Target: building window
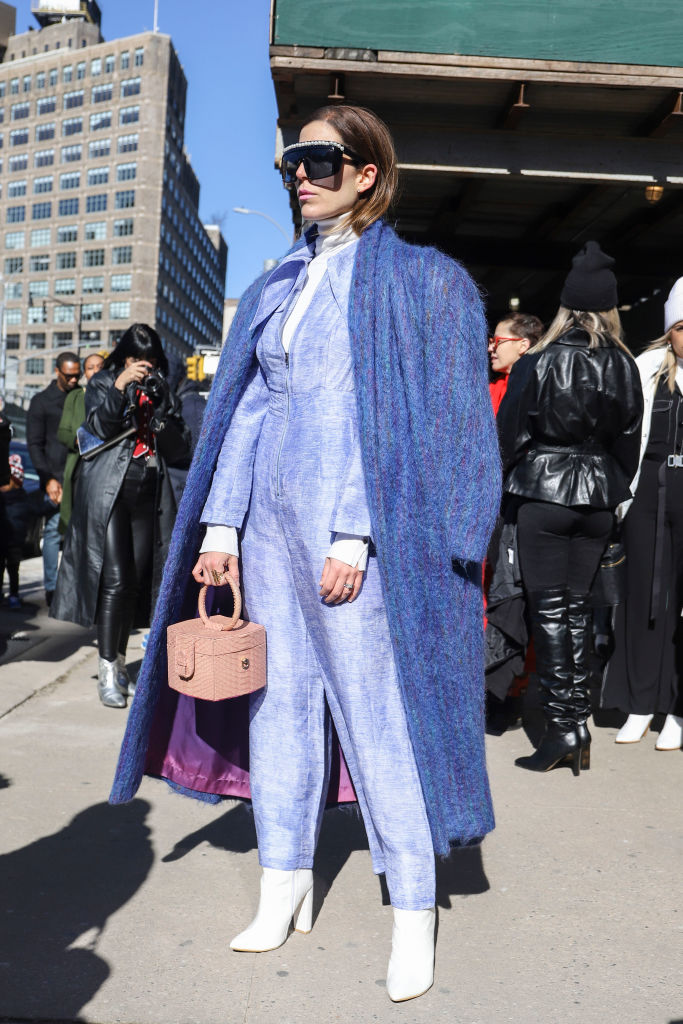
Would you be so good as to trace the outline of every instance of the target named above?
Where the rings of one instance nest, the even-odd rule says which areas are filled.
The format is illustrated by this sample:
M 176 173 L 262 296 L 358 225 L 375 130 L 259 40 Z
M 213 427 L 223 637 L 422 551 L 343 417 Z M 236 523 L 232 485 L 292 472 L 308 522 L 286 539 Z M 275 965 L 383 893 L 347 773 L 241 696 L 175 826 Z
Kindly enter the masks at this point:
M 11 120 L 15 121 L 27 118 L 30 112 L 30 102 L 22 102 L 11 105 Z
M 66 110 L 72 109 L 83 105 L 84 101 L 84 89 L 74 91 L 65 93 L 63 99 L 63 109 Z
M 22 324 L 22 313 L 20 308 L 14 309 L 7 308 L 5 312 L 5 321 L 8 326 L 16 326 Z
M 76 118 L 69 118 L 62 121 L 62 136 L 70 136 L 82 132 L 83 128 L 83 119 L 81 116 Z
M 107 184 L 109 179 L 109 166 L 94 168 L 89 170 L 88 173 L 87 182 L 88 186 L 93 186 Z
M 8 182 L 7 193 L 8 198 L 17 198 L 26 195 L 27 189 L 27 182 L 25 178 L 21 180 L 16 180 Z
M 6 340 L 6 345 L 8 350 L 15 350 L 19 349 L 20 345 L 20 334 L 8 334 Z
M 40 254 L 42 255 L 31 256 L 29 263 L 30 271 L 34 273 L 41 273 L 48 272 L 50 259 L 49 255 L 45 254 Z
M 127 163 L 125 164 L 121 164 L 117 166 L 117 181 L 122 182 L 136 179 L 137 167 L 137 163 Z
M 23 257 L 11 257 L 5 259 L 4 266 L 5 270 L 5 274 L 17 274 L 23 272 Z
M 104 70 L 105 74 L 109 74 L 114 72 L 115 68 L 115 55 L 112 54 L 105 57 L 104 66 Z
M 25 75 L 22 82 L 23 92 L 28 94 L 31 90 L 31 83 L 32 75 Z
M 10 142 L 11 146 L 16 146 L 28 143 L 29 137 L 29 132 L 28 128 L 24 128 L 20 129 L 15 129 L 10 132 Z
M 78 214 L 79 206 L 79 202 L 78 198 L 70 198 L 68 199 L 63 199 L 59 200 L 59 209 L 58 207 L 59 216 L 73 216 Z
M 57 85 L 58 77 L 58 72 L 56 68 L 54 68 L 49 71 L 49 84 L 51 88 Z
M 10 250 L 23 248 L 25 244 L 25 231 L 19 231 L 17 232 L 10 232 L 5 234 L 5 248 Z
M 71 331 L 55 331 L 52 336 L 53 348 L 58 348 L 63 347 L 66 345 L 70 345 L 73 336 Z
M 125 237 L 133 234 L 134 222 L 132 218 L 127 218 L 114 221 L 114 230 L 113 232 L 115 237 Z
M 57 232 L 57 243 L 65 243 L 76 242 L 78 238 L 78 228 L 74 225 L 70 225 L 68 226 L 58 227 Z
M 42 71 L 36 73 L 36 88 L 40 90 L 44 89 L 46 84 L 46 73 Z
M 82 308 L 81 319 L 84 321 L 98 321 L 103 319 L 103 305 L 100 301 L 95 303 L 83 303 Z
M 3 123 L 4 121 L 4 107 L 0 108 L 0 123 Z
M 49 247 L 51 243 L 51 228 L 41 228 L 31 230 L 30 243 L 31 247 L 38 247 L 42 248 Z
M 22 282 L 11 281 L 6 283 L 5 288 L 5 296 L 6 300 L 21 300 L 23 293 L 23 286 Z
M 90 115 L 90 127 L 91 131 L 101 130 L 110 127 L 112 123 L 112 113 L 110 110 L 96 113 Z
M 84 277 L 82 281 L 82 290 L 84 294 L 102 293 L 104 290 L 104 276 L 93 276 L 91 277 Z
M 135 49 L 134 54 L 134 64 L 137 68 L 143 66 L 144 62 L 144 47 L 140 47 Z
M 107 211 L 107 193 L 101 194 L 91 195 L 86 198 L 86 213 L 99 212 Z
M 99 76 L 102 72 L 102 58 L 94 58 L 91 62 L 91 76 Z
M 53 139 L 56 133 L 56 126 L 55 122 L 48 122 L 36 126 L 35 137 L 37 142 L 46 141 Z
M 29 305 L 27 312 L 27 324 L 39 324 L 47 322 L 47 309 L 42 306 L 44 305 L 33 306 Z
M 56 109 L 56 97 L 54 96 L 45 97 L 38 99 L 36 106 L 37 114 L 40 115 L 44 115 L 50 113 L 54 113 Z
M 53 175 L 48 176 L 43 176 L 34 179 L 33 186 L 34 194 L 39 194 L 51 192 L 53 188 Z
M 103 266 L 105 262 L 105 249 L 92 249 L 83 251 L 83 265 L 86 267 Z
M 61 162 L 73 162 L 80 161 L 82 157 L 82 145 L 79 144 L 67 146 L 61 148 Z
M 113 85 L 111 82 L 105 84 L 92 86 L 91 101 L 93 103 L 107 102 L 112 100 L 113 96 Z
M 121 91 L 120 95 L 122 99 L 140 94 L 141 88 L 141 77 L 136 77 L 125 80 L 121 82 Z
M 88 241 L 94 241 L 105 240 L 107 235 L 106 227 L 107 228 L 106 221 L 99 221 L 97 222 L 90 222 L 85 224 L 84 238 Z
M 26 360 L 26 371 L 27 375 L 42 375 L 45 371 L 45 360 L 40 358 L 31 358 Z
M 54 149 L 50 149 L 46 150 L 41 150 L 36 152 L 34 156 L 34 164 L 36 168 L 40 168 L 53 165 L 55 153 Z
M 129 272 L 128 274 L 115 274 L 111 276 L 111 290 L 115 292 L 130 291 L 132 283 L 132 276 Z
M 76 189 L 80 187 L 80 172 L 76 171 L 77 172 L 68 172 L 60 174 L 60 189 L 65 190 Z
M 39 298 L 46 298 L 49 294 L 49 286 L 48 281 L 30 281 L 28 288 L 30 299 Z
M 73 66 L 65 66 L 62 70 L 62 79 L 63 83 L 67 84 L 71 82 L 73 78 Z
M 10 173 L 15 173 L 21 171 L 26 170 L 28 166 L 28 158 L 27 153 L 15 156 L 10 156 L 8 163 L 8 168 Z
M 7 223 L 15 223 L 24 222 L 26 210 L 24 205 L 18 205 L 7 208 L 6 219 Z
M 139 106 L 131 106 L 129 107 L 121 108 L 119 114 L 119 125 L 125 125 L 138 122 L 139 120 L 139 113 L 140 109 Z
M 19 89 L 19 79 L 15 77 L 10 80 L 10 95 L 18 95 L 20 90 Z
M 68 269 L 72 269 L 76 267 L 76 252 L 63 252 L 57 254 L 56 261 L 56 266 L 58 270 Z
M 78 80 L 83 80 L 86 75 L 86 62 L 83 61 L 78 63 L 76 67 L 76 76 Z
M 120 209 L 131 208 L 135 206 L 135 190 L 126 190 L 122 191 L 116 192 L 115 197 L 115 208 Z
M 129 245 L 114 247 L 112 251 L 112 261 L 114 265 L 130 264 L 132 261 L 132 246 Z
M 122 154 L 137 151 L 138 147 L 139 135 L 137 133 L 129 135 L 120 136 L 118 140 L 118 153 Z
M 66 295 L 75 294 L 75 278 L 60 278 L 54 281 L 54 290 L 56 295 Z
M 108 157 L 112 151 L 112 138 L 99 138 L 94 141 L 89 143 L 88 150 L 88 154 L 91 160 L 100 160 L 104 157 Z
M 46 337 L 45 333 L 29 332 L 27 335 L 26 348 L 30 350 L 36 350 L 45 349 L 46 345 Z
M 120 69 L 125 70 L 129 69 L 130 65 L 130 53 L 127 51 L 123 51 L 120 56 Z
M 54 322 L 62 324 L 69 323 L 73 323 L 75 320 L 75 310 L 73 305 L 65 305 L 55 304 L 54 311 Z
M 131 305 L 130 301 L 116 301 L 110 303 L 109 310 L 110 319 L 129 319 Z

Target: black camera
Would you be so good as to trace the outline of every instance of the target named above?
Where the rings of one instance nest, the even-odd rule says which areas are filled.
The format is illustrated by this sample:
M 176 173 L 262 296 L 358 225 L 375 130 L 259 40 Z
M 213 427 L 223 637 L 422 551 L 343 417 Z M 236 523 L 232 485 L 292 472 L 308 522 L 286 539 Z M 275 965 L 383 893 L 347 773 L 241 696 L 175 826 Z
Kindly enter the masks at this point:
M 155 406 L 159 406 L 167 402 L 170 396 L 170 388 L 163 374 L 158 369 L 152 369 L 142 381 L 137 384 L 137 388 L 145 394 Z

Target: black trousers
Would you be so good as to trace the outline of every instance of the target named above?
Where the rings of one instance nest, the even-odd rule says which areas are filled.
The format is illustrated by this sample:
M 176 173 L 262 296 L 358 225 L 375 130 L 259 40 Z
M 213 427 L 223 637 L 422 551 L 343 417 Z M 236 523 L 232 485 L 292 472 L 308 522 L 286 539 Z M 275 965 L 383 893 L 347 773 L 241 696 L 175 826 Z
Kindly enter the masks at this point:
M 9 592 L 11 596 L 18 596 L 19 592 L 19 573 L 22 551 L 21 546 L 17 545 L 12 545 L 0 554 L 0 592 L 1 594 L 4 578 L 4 572 L 7 571 L 9 582 Z
M 538 501 L 522 501 L 517 512 L 518 548 L 522 581 L 527 591 L 535 592 L 553 588 L 565 589 L 577 595 L 588 595 L 613 526 L 614 518 L 612 511 L 582 506 L 570 507 Z
M 106 531 L 103 564 L 101 576 L 97 622 L 99 656 L 112 662 L 119 653 L 125 654 L 141 587 L 151 570 L 157 479 L 156 469 L 148 468 L 143 460 L 132 460 L 111 513 Z

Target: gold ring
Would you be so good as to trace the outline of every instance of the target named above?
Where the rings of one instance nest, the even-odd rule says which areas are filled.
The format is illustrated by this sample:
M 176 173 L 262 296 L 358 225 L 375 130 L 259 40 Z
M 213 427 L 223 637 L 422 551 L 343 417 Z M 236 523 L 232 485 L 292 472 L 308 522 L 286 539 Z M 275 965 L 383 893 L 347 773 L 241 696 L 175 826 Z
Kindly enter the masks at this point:
M 224 574 L 215 570 L 211 570 L 212 575 L 213 579 L 215 585 L 220 585 L 223 580 Z

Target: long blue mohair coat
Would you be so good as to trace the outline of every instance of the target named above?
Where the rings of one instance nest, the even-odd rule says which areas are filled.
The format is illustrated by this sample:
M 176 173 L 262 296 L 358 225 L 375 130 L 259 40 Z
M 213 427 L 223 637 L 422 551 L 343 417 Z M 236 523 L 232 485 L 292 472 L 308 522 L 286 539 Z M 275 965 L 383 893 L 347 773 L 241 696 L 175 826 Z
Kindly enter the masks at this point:
M 371 524 L 404 704 L 436 853 L 445 855 L 451 846 L 476 842 L 495 826 L 485 762 L 481 566 L 500 501 L 500 470 L 496 431 L 489 393 L 485 318 L 477 288 L 462 267 L 439 251 L 407 245 L 381 221 L 366 229 L 358 243 L 348 311 L 364 474 Z M 245 293 L 226 341 L 176 523 L 154 619 L 110 799 L 114 804 L 133 799 L 147 765 L 150 735 L 170 737 L 169 724 L 160 722 L 167 687 L 165 627 L 186 615 L 190 574 L 204 532 L 199 523 L 225 433 L 253 368 L 256 338 L 250 331 L 265 278 L 260 278 Z M 201 789 L 213 793 L 210 778 Z

